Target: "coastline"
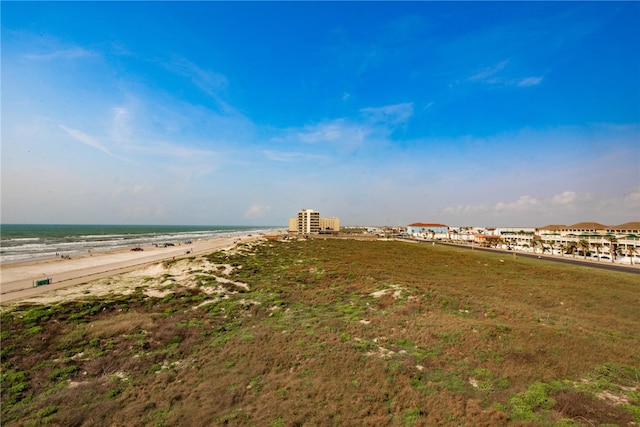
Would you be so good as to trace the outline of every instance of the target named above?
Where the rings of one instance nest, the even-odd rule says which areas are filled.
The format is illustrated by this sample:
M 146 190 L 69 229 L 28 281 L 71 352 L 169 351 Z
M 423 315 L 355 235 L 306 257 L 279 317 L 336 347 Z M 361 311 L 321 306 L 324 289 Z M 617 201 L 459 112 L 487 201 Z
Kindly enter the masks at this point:
M 84 283 L 88 281 L 115 275 L 167 260 L 184 258 L 224 249 L 232 248 L 235 244 L 259 239 L 262 236 L 250 236 L 248 234 L 193 241 L 191 244 L 168 247 L 145 246 L 143 251 L 132 251 L 128 249 L 88 253 L 68 259 L 52 258 L 26 261 L 0 265 L 0 304 L 25 298 L 49 291 Z M 51 284 L 34 287 L 34 281 L 51 278 Z
M 151 245 L 182 245 L 201 240 L 216 239 L 223 236 L 230 237 L 241 235 L 267 233 L 281 228 L 277 227 L 253 226 L 185 226 L 163 225 L 158 226 L 146 225 L 83 225 L 29 224 L 0 224 L 2 233 L 0 245 L 0 266 L 18 263 L 49 260 L 59 257 L 68 258 L 76 258 L 90 253 L 109 252 L 137 247 L 147 247 Z

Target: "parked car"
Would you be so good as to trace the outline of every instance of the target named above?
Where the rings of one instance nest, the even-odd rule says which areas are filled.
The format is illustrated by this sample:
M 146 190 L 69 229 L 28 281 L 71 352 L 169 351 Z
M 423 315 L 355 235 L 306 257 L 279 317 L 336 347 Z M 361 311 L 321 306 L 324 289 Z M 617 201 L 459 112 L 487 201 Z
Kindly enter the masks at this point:
M 132 251 L 144 251 L 144 249 L 140 247 L 135 247 L 130 250 Z

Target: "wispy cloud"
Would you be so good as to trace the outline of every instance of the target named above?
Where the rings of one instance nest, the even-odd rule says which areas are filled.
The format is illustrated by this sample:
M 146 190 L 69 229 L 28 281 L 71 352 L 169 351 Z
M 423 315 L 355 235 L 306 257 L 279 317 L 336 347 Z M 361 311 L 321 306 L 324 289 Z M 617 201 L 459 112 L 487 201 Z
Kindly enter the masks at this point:
M 321 160 L 325 160 L 329 159 L 329 156 L 310 153 L 304 152 L 282 151 L 274 150 L 262 150 L 261 152 L 265 158 L 269 160 L 283 162 L 288 162 L 303 161 L 314 160 L 316 161 Z
M 343 119 L 337 119 L 329 122 L 308 126 L 296 132 L 296 135 L 300 141 L 308 144 L 329 143 L 346 147 L 356 148 L 364 143 L 365 137 L 371 132 L 366 127 Z
M 515 82 L 515 85 L 522 87 L 534 86 L 539 84 L 543 81 L 544 77 L 527 77 L 522 79 Z
M 392 126 L 405 123 L 413 116 L 413 103 L 402 103 L 380 107 L 374 107 L 364 108 L 360 110 L 361 114 L 369 121 L 375 124 L 387 124 Z
M 468 78 L 469 81 L 476 82 L 493 83 L 500 80 L 496 76 L 499 72 L 503 70 L 509 62 L 508 60 L 504 60 L 499 63 L 486 68 L 474 74 Z
M 246 218 L 258 218 L 262 217 L 271 211 L 271 206 L 258 203 L 253 203 L 245 213 L 244 216 Z
M 204 93 L 212 97 L 217 103 L 221 111 L 228 115 L 238 114 L 223 98 L 221 94 L 225 91 L 228 85 L 228 80 L 226 76 L 220 73 L 204 69 L 185 58 L 174 55 L 169 61 L 165 61 L 163 65 L 168 69 L 178 75 L 189 79 L 193 85 L 200 89 Z
M 110 150 L 94 138 L 76 129 L 69 128 L 63 125 L 59 125 L 57 126 L 69 135 L 76 140 L 82 143 L 97 149 L 111 156 L 115 157 L 110 151 Z
M 113 137 L 116 142 L 121 143 L 125 143 L 129 139 L 131 134 L 130 125 L 132 117 L 131 110 L 125 107 L 120 106 L 112 108 L 113 132 Z
M 413 114 L 413 103 L 403 103 L 379 107 L 369 107 L 360 109 L 357 117 L 345 117 L 306 126 L 301 129 L 293 129 L 285 131 L 282 140 L 296 140 L 305 144 L 327 144 L 338 149 L 350 151 L 356 150 L 371 144 L 384 142 L 397 127 L 406 124 Z
M 510 60 L 504 60 L 494 65 L 487 67 L 467 78 L 467 81 L 475 83 L 480 83 L 488 85 L 525 87 L 535 86 L 543 82 L 544 77 L 542 76 L 513 77 L 513 75 L 518 73 L 514 71 Z
M 185 58 L 174 56 L 173 61 L 168 64 L 169 68 L 181 75 L 191 78 L 192 82 L 204 92 L 213 95 L 217 95 L 221 90 L 226 89 L 229 80 L 222 74 L 205 70 Z
M 64 49 L 47 52 L 39 53 L 32 53 L 24 54 L 23 57 L 24 59 L 36 61 L 44 61 L 62 59 L 68 60 L 96 55 L 96 53 L 79 47 L 73 47 L 75 48 Z
M 213 157 L 218 154 L 216 151 L 204 149 L 195 148 L 184 145 L 177 142 L 142 142 L 144 143 L 130 147 L 131 151 L 136 151 L 142 153 L 151 154 L 162 157 L 185 159 L 205 159 Z

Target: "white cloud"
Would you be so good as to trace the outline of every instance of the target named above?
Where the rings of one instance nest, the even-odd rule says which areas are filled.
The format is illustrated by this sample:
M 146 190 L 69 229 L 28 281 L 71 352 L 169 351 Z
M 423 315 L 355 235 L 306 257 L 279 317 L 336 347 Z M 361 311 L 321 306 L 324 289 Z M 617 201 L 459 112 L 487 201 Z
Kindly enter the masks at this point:
M 374 107 L 364 108 L 360 110 L 363 116 L 373 123 L 377 123 L 395 125 L 407 122 L 413 114 L 413 103 L 401 103 L 399 104 L 391 105 L 380 107 Z
M 227 104 L 222 102 L 219 93 L 227 88 L 228 84 L 228 80 L 226 76 L 216 72 L 205 70 L 188 60 L 181 57 L 175 56 L 169 63 L 165 64 L 167 68 L 179 75 L 190 79 L 192 83 L 204 92 L 214 97 L 218 102 L 223 103 L 226 107 L 230 108 Z
M 176 158 L 193 160 L 209 158 L 217 154 L 215 151 L 203 149 L 194 148 L 177 143 L 171 142 L 156 142 L 154 143 L 145 143 L 144 145 L 138 146 L 135 149 L 140 152 L 159 155 L 174 159 Z
M 517 86 L 522 87 L 534 86 L 539 84 L 543 81 L 543 77 L 528 77 L 520 80 L 515 83 Z
M 506 60 L 484 69 L 468 78 L 467 81 L 487 84 L 491 85 L 510 86 L 524 87 L 535 86 L 541 83 L 544 78 L 543 76 L 513 77 L 512 78 L 513 72 L 510 73 L 506 68 L 510 61 Z
M 490 210 L 490 206 L 486 204 L 477 204 L 475 205 L 462 205 L 450 206 L 443 209 L 443 212 L 454 217 L 467 216 L 475 215 L 481 213 L 485 213 Z
M 490 67 L 488 67 L 475 74 L 468 78 L 469 81 L 492 82 L 495 75 L 497 74 L 505 68 L 509 61 L 505 60 L 501 62 Z
M 372 143 L 384 141 L 396 127 L 406 124 L 413 114 L 413 103 L 401 103 L 379 107 L 371 107 L 359 109 L 359 117 L 340 118 L 306 126 L 301 129 L 284 130 L 284 136 L 277 139 L 281 141 L 301 142 L 308 144 L 328 144 L 349 151 L 356 150 Z
M 257 218 L 261 217 L 265 215 L 272 210 L 270 206 L 257 203 L 253 203 L 249 208 L 244 215 L 245 218 Z
M 627 193 L 623 193 L 622 198 L 622 202 L 623 200 L 622 206 L 626 207 L 631 211 L 636 213 L 636 216 L 640 216 L 640 184 L 629 190 Z
M 130 123 L 132 116 L 130 110 L 125 107 L 116 107 L 112 109 L 113 115 L 113 134 L 114 140 L 120 143 L 126 142 L 129 138 L 131 134 L 130 127 Z
M 303 152 L 284 151 L 270 150 L 262 150 L 261 152 L 268 160 L 284 162 L 289 162 L 309 160 L 326 160 L 330 158 L 325 155 L 320 155 Z
M 295 132 L 295 137 L 301 142 L 309 144 L 329 144 L 351 150 L 359 148 L 363 146 L 367 137 L 372 131 L 372 129 L 356 123 L 349 122 L 343 119 L 337 119 L 330 122 L 309 126 Z
M 39 61 L 44 61 L 60 59 L 73 59 L 85 57 L 88 57 L 96 53 L 77 47 L 73 47 L 75 48 L 64 49 L 43 53 L 38 53 L 24 54 L 23 58 L 30 60 Z
M 523 195 L 512 201 L 500 201 L 494 204 L 485 203 L 451 206 L 442 210 L 455 221 L 462 220 L 474 220 L 500 223 L 517 221 L 526 222 L 512 225 L 541 225 L 546 222 L 565 223 L 594 220 L 604 217 L 616 217 L 625 218 L 628 214 L 627 205 L 640 205 L 640 196 L 635 193 L 631 193 L 622 198 L 602 197 L 598 198 L 589 193 L 583 193 L 567 190 L 547 198 L 538 198 L 527 195 Z M 616 210 L 611 207 L 619 205 L 623 208 Z M 634 203 L 633 198 L 638 198 Z
M 542 203 L 537 199 L 528 195 L 523 195 L 515 201 L 511 202 L 498 202 L 493 208 L 494 211 L 498 213 L 509 213 L 507 214 L 525 212 L 534 209 L 538 208 Z
M 625 200 L 630 203 L 634 204 L 639 207 L 640 203 L 640 191 L 635 191 L 625 195 Z
M 292 152 L 269 150 L 262 150 L 262 154 L 269 160 L 283 162 L 288 162 L 297 161 L 301 159 L 305 156 L 305 153 L 297 152 Z
M 301 141 L 312 144 L 316 143 L 331 142 L 339 142 L 347 139 L 361 141 L 363 137 L 364 133 L 363 129 L 359 128 L 348 123 L 341 119 L 336 120 L 331 122 L 305 127 L 302 131 L 298 132 L 298 136 Z
M 572 191 L 564 191 L 563 193 L 556 195 L 552 197 L 552 202 L 559 205 L 566 205 L 571 204 L 575 202 L 577 198 L 577 193 Z
M 69 135 L 78 141 L 82 143 L 95 148 L 113 157 L 113 155 L 108 148 L 103 145 L 94 138 L 80 131 L 75 129 L 69 128 L 63 125 L 58 125 L 58 127 L 64 131 Z
M 151 193 L 155 191 L 155 188 L 148 184 L 135 184 L 131 189 L 131 193 L 135 195 L 138 195 L 146 193 Z

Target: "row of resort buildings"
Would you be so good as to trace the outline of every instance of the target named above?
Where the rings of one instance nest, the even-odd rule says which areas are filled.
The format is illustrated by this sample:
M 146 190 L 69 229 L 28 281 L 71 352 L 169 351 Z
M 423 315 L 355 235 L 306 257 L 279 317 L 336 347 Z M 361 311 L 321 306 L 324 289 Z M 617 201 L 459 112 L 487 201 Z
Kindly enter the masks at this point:
M 640 263 L 640 222 L 629 222 L 617 225 L 606 225 L 594 222 L 582 222 L 572 225 L 548 225 L 541 227 L 502 227 L 494 228 L 472 227 L 450 227 L 444 224 L 426 223 L 414 223 L 407 226 L 405 236 L 420 239 L 432 239 L 463 243 L 473 243 L 488 247 L 545 254 L 581 256 L 633 264 Z
M 495 228 L 473 227 L 454 227 L 438 223 L 424 223 L 416 222 L 403 227 L 367 227 L 367 233 L 376 235 L 391 237 L 406 237 L 416 239 L 443 240 L 458 243 L 475 244 L 509 250 L 531 252 L 543 254 L 568 255 L 596 258 L 600 260 L 609 260 L 622 263 L 640 264 L 640 222 L 629 222 L 617 225 L 606 225 L 595 222 L 582 222 L 571 225 L 548 225 L 541 227 L 499 227 Z M 337 234 L 340 230 L 340 221 L 337 217 L 321 218 L 319 212 L 311 209 L 301 209 L 295 218 L 289 218 L 289 233 L 306 234 Z

